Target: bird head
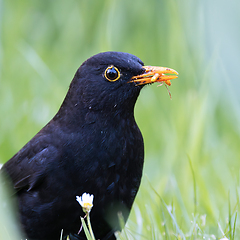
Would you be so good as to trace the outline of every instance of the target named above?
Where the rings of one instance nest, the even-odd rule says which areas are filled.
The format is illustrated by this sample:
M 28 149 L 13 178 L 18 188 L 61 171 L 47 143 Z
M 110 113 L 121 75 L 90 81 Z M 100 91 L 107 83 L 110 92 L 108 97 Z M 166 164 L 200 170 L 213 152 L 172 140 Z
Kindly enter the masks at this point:
M 170 80 L 176 78 L 178 73 L 174 70 L 169 68 L 159 67 L 144 66 L 143 62 L 137 57 L 131 54 L 120 52 L 104 52 L 93 56 L 86 60 L 78 69 L 70 86 L 68 94 L 65 101 L 70 98 L 73 105 L 83 108 L 86 108 L 94 110 L 109 111 L 113 109 L 133 109 L 138 96 L 143 86 L 156 82 L 164 82 L 170 85 Z

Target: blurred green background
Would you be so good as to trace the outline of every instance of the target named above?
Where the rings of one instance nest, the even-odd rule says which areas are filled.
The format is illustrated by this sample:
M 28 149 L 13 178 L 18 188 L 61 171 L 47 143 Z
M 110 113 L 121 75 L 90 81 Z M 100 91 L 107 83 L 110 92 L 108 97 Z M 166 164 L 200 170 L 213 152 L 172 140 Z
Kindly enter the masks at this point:
M 170 89 L 172 96 L 171 100 L 165 87 L 147 86 L 142 92 L 135 108 L 135 116 L 144 137 L 145 145 L 145 163 L 142 184 L 126 227 L 121 239 L 219 239 L 225 237 L 229 239 L 240 239 L 240 223 L 238 215 L 240 181 L 239 177 L 240 157 L 240 74 L 239 70 L 240 62 L 240 0 L 209 0 L 140 0 L 136 1 L 122 0 L 64 0 L 54 1 L 36 0 L 32 1 L 28 0 L 15 1 L 11 0 L 0 0 L 0 162 L 6 162 L 53 117 L 61 104 L 76 70 L 85 59 L 99 52 L 112 50 L 132 53 L 142 59 L 145 64 L 171 67 L 179 72 L 179 79 L 173 80 Z M 5 228 L 0 233 L 6 239 L 17 239 L 11 236 L 11 226 L 7 225 L 6 216 L 1 213 L 0 222 Z

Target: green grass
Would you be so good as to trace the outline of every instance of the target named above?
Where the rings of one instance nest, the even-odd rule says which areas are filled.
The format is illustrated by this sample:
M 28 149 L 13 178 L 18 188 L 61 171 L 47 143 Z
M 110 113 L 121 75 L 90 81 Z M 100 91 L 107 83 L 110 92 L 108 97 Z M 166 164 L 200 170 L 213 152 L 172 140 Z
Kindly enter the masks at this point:
M 166 88 L 155 85 L 149 86 L 142 91 L 135 110 L 136 119 L 143 134 L 145 143 L 145 163 L 142 183 L 124 232 L 118 237 L 122 239 L 220 239 L 226 237 L 231 240 L 240 238 L 240 224 L 238 215 L 240 180 L 239 168 L 240 164 L 239 91 L 239 45 L 240 37 L 238 29 L 239 17 L 237 11 L 239 4 L 237 0 L 227 3 L 223 0 L 215 1 L 160 0 L 116 1 L 104 0 L 100 1 L 86 0 L 53 1 L 31 0 L 16 1 L 10 0 L 0 0 L 0 162 L 5 162 L 39 131 L 54 115 L 62 102 L 70 82 L 76 70 L 85 59 L 98 52 L 111 50 L 128 52 L 137 55 L 148 65 L 157 65 L 170 67 L 179 71 L 179 79 L 173 80 L 170 89 L 172 96 L 171 101 Z M 12 215 L 1 211 L 0 224 L 0 239 L 17 239 L 10 234 L 18 234 L 13 221 L 8 220 Z M 0 194 L 4 202 L 2 190 Z

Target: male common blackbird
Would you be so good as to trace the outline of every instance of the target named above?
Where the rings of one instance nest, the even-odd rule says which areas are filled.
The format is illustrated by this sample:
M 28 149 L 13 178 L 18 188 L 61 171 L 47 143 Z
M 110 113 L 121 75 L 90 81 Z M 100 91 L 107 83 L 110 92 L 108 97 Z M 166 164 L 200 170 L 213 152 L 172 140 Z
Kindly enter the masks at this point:
M 115 239 L 114 232 L 120 228 L 118 222 L 118 212 L 122 212 L 126 221 L 139 187 L 142 174 L 144 155 L 143 138 L 134 118 L 134 106 L 141 90 L 144 85 L 155 82 L 164 82 L 170 85 L 170 79 L 177 78 L 177 71 L 168 68 L 144 66 L 143 62 L 135 56 L 127 53 L 117 52 L 104 52 L 96 55 L 85 61 L 77 71 L 71 83 L 67 94 L 59 110 L 50 122 L 27 143 L 24 147 L 5 164 L 1 170 L 12 182 L 17 200 L 21 225 L 29 240 L 59 240 L 62 228 L 64 236 L 70 235 L 72 239 L 86 239 L 83 231 L 78 235 L 78 231 L 81 225 L 80 216 L 84 216 L 82 209 L 76 200 L 76 196 L 86 192 L 94 195 L 94 206 L 90 213 L 92 226 L 96 239 L 106 240 Z

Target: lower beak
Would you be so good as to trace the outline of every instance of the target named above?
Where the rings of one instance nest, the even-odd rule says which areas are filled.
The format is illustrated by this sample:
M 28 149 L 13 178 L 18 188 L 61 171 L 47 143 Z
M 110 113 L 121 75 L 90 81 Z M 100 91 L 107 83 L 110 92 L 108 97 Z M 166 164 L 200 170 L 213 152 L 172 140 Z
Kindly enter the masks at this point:
M 145 70 L 146 71 L 142 74 L 135 76 L 132 77 L 130 82 L 133 82 L 137 84 L 138 85 L 143 85 L 152 83 L 157 82 L 165 83 L 170 86 L 171 84 L 170 80 L 174 79 L 178 77 L 178 72 L 172 69 L 163 67 L 147 66 L 143 66 L 143 67 Z

